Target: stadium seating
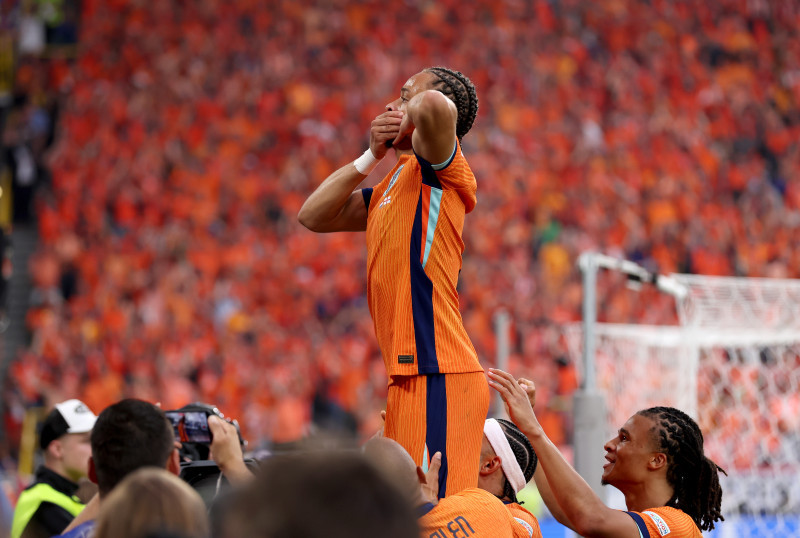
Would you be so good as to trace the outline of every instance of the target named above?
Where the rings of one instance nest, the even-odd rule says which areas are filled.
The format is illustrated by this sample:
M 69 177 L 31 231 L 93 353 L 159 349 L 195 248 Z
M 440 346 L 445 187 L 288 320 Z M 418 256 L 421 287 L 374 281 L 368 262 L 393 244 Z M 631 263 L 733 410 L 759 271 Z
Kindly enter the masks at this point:
M 42 244 L 31 268 L 39 298 L 27 320 L 34 342 L 12 367 L 11 400 L 24 404 L 78 397 L 97 412 L 124 395 L 160 401 L 166 409 L 197 400 L 212 402 L 239 422 L 252 443 L 294 441 L 310 429 L 313 397 L 325 385 L 325 397 L 356 417 L 364 436 L 375 431 L 387 384 L 365 301 L 365 252 L 363 234 L 314 235 L 298 225 L 295 217 L 303 200 L 326 175 L 365 150 L 369 124 L 408 76 L 427 66 L 441 64 L 464 71 L 477 85 L 481 111 L 463 147 L 479 182 L 478 207 L 467 219 L 460 292 L 465 324 L 485 365 L 492 365 L 495 346 L 491 314 L 504 307 L 513 319 L 511 370 L 536 379 L 543 423 L 556 441 L 569 442 L 568 397 L 577 385 L 559 326 L 580 319 L 581 288 L 575 258 L 589 248 L 633 259 L 656 271 L 727 275 L 800 277 L 800 65 L 800 13 L 795 2 L 555 1 L 512 2 L 474 1 L 321 3 L 303 0 L 269 2 L 205 0 L 192 7 L 177 1 L 84 0 L 78 60 L 50 74 L 54 90 L 66 95 L 49 164 L 54 180 L 37 205 Z M 607 321 L 675 323 L 671 299 L 646 291 L 635 297 L 617 292 L 622 282 L 603 280 L 601 317 Z

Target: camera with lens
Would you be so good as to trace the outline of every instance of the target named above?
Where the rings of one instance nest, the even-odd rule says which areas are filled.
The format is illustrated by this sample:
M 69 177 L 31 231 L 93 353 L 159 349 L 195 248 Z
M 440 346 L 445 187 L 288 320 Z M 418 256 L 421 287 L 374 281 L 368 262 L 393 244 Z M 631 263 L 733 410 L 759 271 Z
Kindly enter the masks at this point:
M 243 450 L 246 444 L 242 437 L 238 422 L 226 417 L 213 405 L 196 402 L 178 409 L 165 412 L 173 427 L 176 441 L 181 442 L 181 462 L 195 462 L 208 460 L 212 435 L 208 425 L 208 417 L 213 415 L 234 425 L 237 431 Z
M 243 452 L 247 443 L 242 437 L 238 422 L 225 416 L 213 405 L 196 402 L 175 410 L 165 411 L 165 414 L 172 425 L 176 441 L 180 442 L 181 478 L 200 493 L 206 503 L 209 507 L 225 482 L 216 463 L 210 459 L 210 447 L 212 440 L 212 435 L 208 423 L 208 418 L 213 415 L 234 425 L 236 429 Z M 257 467 L 257 463 L 253 460 L 244 459 L 247 466 L 252 470 Z

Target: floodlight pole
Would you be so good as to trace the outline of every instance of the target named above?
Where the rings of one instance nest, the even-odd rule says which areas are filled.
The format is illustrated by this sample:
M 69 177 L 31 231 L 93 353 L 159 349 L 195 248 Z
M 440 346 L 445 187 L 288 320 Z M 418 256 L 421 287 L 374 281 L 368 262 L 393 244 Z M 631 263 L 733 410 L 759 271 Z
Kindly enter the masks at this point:
M 508 371 L 508 362 L 510 350 L 510 314 L 504 308 L 495 313 L 494 318 L 494 325 L 496 340 L 496 368 L 501 370 Z M 492 405 L 491 416 L 497 418 L 507 418 L 504 403 L 499 393 L 493 390 L 494 394 Z
M 595 361 L 595 328 L 597 313 L 596 281 L 600 258 L 595 253 L 585 253 L 580 256 L 578 263 L 582 273 L 583 283 L 583 373 L 581 385 L 573 397 L 574 429 L 573 441 L 575 461 L 575 468 L 600 498 L 605 500 L 605 493 L 601 485 L 603 458 L 602 446 L 605 442 L 606 406 L 606 397 L 597 387 Z

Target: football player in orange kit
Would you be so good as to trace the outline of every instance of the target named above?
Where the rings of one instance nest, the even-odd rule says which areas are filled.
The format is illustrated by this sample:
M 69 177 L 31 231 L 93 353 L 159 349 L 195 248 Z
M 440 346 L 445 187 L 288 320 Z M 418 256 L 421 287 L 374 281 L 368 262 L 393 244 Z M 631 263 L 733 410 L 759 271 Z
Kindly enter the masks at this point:
M 507 420 L 490 418 L 485 421 L 479 473 L 478 487 L 490 492 L 500 499 L 519 525 L 515 530 L 515 535 L 524 538 L 542 538 L 538 520 L 534 515 L 520 505 L 517 499 L 517 493 L 523 489 L 533 476 L 537 466 L 537 457 L 529 441 L 517 426 Z
M 485 489 L 468 488 L 442 499 L 437 499 L 438 483 L 437 468 L 441 461 L 440 454 L 434 454 L 428 474 L 415 464 L 403 447 L 393 440 L 382 437 L 374 437 L 364 444 L 364 455 L 404 496 L 417 511 L 422 538 L 451 538 L 455 536 L 479 538 L 513 538 L 528 536 L 527 532 L 497 497 Z
M 537 485 L 544 501 L 557 520 L 582 536 L 591 537 L 644 538 L 696 538 L 702 536 L 701 530 L 713 530 L 715 522 L 723 519 L 720 511 L 722 492 L 718 478 L 719 467 L 704 455 L 702 433 L 698 425 L 685 413 L 671 407 L 656 407 L 639 411 L 620 428 L 617 436 L 605 444 L 607 463 L 604 467 L 603 483 L 613 485 L 625 495 L 628 512 L 608 508 L 563 457 L 555 445 L 547 438 L 533 411 L 534 385 L 530 380 L 518 380 L 504 371 L 489 369 L 489 384 L 503 396 L 512 419 L 528 438 L 536 452 L 543 475 L 536 477 Z
M 464 328 L 459 309 L 457 287 L 464 245 L 462 234 L 465 217 L 476 205 L 477 183 L 461 150 L 461 138 L 470 130 L 478 110 L 477 94 L 470 80 L 460 72 L 434 66 L 412 76 L 402 87 L 399 98 L 385 106 L 386 110 L 371 123 L 370 147 L 361 157 L 334 172 L 309 196 L 298 214 L 298 220 L 314 232 L 366 231 L 368 304 L 389 379 L 385 435 L 399 442 L 419 465 L 427 465 L 430 455 L 441 451 L 440 497 L 477 485 L 476 463 L 480 454 L 483 423 L 489 408 L 489 392 L 477 354 Z M 393 169 L 375 187 L 355 190 L 386 154 L 389 146 L 394 148 L 398 159 Z

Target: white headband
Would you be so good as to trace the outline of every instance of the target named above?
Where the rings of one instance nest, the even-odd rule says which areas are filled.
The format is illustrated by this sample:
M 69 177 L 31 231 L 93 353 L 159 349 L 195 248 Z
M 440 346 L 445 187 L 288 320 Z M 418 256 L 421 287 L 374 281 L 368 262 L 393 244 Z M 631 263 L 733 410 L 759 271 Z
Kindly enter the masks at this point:
M 484 426 L 484 433 L 495 452 L 501 458 L 501 464 L 504 474 L 516 493 L 523 489 L 526 484 L 524 474 L 513 452 L 506 436 L 500 424 L 494 419 L 486 419 Z

